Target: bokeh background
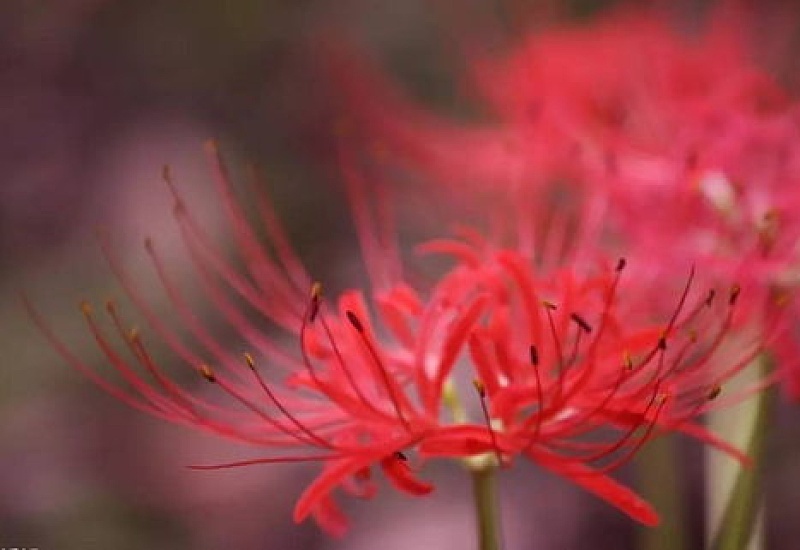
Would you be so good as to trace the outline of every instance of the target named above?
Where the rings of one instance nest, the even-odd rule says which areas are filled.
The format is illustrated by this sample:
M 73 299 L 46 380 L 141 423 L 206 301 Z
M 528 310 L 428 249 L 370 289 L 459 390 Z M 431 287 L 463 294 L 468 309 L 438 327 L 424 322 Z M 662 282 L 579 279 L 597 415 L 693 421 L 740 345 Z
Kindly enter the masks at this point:
M 331 153 L 341 109 L 327 82 L 317 37 L 335 30 L 381 61 L 410 94 L 436 108 L 459 112 L 454 76 L 459 71 L 445 40 L 447 9 L 435 0 L 257 0 L 215 1 L 11 0 L 0 3 L 0 428 L 0 547 L 36 547 L 42 550 L 137 549 L 468 548 L 474 545 L 469 482 L 457 467 L 432 463 L 423 474 L 439 483 L 433 496 L 413 501 L 388 489 L 370 502 L 343 501 L 353 516 L 353 530 L 343 540 L 331 540 L 310 523 L 298 526 L 290 521 L 294 499 L 313 475 L 313 469 L 291 466 L 257 467 L 221 472 L 194 472 L 185 465 L 238 459 L 236 446 L 155 421 L 111 399 L 69 368 L 46 344 L 19 303 L 23 290 L 79 356 L 103 369 L 101 359 L 83 324 L 77 303 L 85 297 L 99 302 L 121 293 L 99 251 L 94 228 L 103 227 L 126 266 L 148 288 L 152 281 L 141 241 L 146 234 L 155 237 L 178 276 L 189 276 L 171 218 L 171 200 L 160 178 L 162 164 L 170 164 L 176 180 L 211 231 L 220 229 L 220 216 L 209 194 L 211 176 L 203 155 L 203 141 L 216 137 L 234 167 L 256 162 L 268 175 L 268 189 L 313 274 L 346 279 L 355 260 L 352 234 Z M 635 548 L 642 536 L 627 518 L 569 485 L 527 464 L 500 479 L 508 549 Z M 800 547 L 800 411 L 781 400 L 774 414 L 764 469 L 767 495 L 765 526 L 768 548 Z M 474 2 L 456 4 L 512 35 L 526 19 L 541 27 L 561 18 L 590 17 L 609 2 Z M 680 506 L 691 518 L 686 548 L 699 548 L 703 537 L 703 450 L 691 443 L 675 443 L 681 469 L 666 465 L 663 479 L 681 483 Z M 673 2 L 670 9 L 689 20 L 703 12 L 703 2 Z M 792 61 L 773 60 L 787 82 L 793 82 Z M 762 4 L 758 16 L 769 22 L 771 4 Z

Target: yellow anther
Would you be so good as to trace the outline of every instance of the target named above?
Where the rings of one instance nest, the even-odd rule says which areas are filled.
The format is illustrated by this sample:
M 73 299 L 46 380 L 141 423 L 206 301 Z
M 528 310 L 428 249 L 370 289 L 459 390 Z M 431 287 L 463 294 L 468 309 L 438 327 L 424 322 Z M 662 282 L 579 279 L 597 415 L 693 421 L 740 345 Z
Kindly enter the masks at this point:
M 256 367 L 254 359 L 250 353 L 244 351 L 243 356 L 246 363 L 249 368 L 255 370 Z
M 622 356 L 623 354 L 623 362 L 627 371 L 632 371 L 634 367 L 632 356 L 628 350 L 624 350 Z
M 474 380 L 473 378 L 473 385 L 480 397 L 483 398 L 486 396 L 486 388 L 484 383 L 479 379 L 475 378 Z
M 216 378 L 214 373 L 210 366 L 202 364 L 199 369 L 200 374 L 209 382 L 215 382 Z

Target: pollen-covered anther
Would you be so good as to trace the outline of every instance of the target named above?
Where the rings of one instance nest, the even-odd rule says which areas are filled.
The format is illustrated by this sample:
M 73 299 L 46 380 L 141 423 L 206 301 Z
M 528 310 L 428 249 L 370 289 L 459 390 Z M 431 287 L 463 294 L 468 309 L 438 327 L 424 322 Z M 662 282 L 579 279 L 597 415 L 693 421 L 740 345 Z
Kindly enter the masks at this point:
M 209 365 L 204 364 L 199 367 L 199 372 L 203 378 L 212 383 L 216 382 L 216 377 L 213 371 Z
M 140 337 L 140 331 L 138 327 L 132 327 L 128 332 L 127 336 L 128 340 L 132 343 L 135 343 L 139 341 Z
M 741 292 L 741 288 L 739 284 L 734 284 L 731 288 L 729 292 L 729 305 L 733 306 L 736 302 Z
M 93 313 L 93 307 L 88 301 L 84 300 L 80 302 L 79 307 L 83 315 L 87 317 L 91 316 Z
M 256 366 L 255 361 L 251 354 L 248 352 L 244 352 L 243 355 L 244 360 L 247 365 L 251 370 L 255 370 Z
M 541 303 L 543 307 L 547 309 L 552 311 L 557 310 L 557 305 L 547 300 L 543 300 Z
M 632 371 L 634 368 L 633 358 L 628 350 L 624 350 L 622 355 L 623 365 L 627 371 Z
M 721 386 L 717 385 L 716 385 L 707 392 L 706 398 L 709 402 L 715 399 L 720 395 L 722 390 Z
M 486 397 L 486 387 L 484 383 L 479 379 L 475 378 L 473 381 L 473 385 L 479 396 L 482 399 Z

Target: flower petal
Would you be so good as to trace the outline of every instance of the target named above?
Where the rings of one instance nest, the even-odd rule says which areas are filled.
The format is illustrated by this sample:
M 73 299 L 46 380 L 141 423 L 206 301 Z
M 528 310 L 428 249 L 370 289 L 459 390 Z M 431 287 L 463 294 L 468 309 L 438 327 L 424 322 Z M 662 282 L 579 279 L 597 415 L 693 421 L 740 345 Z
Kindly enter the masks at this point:
M 433 485 L 419 480 L 413 476 L 410 468 L 405 459 L 398 456 L 391 456 L 381 461 L 381 467 L 388 480 L 399 490 L 416 496 L 420 496 L 428 494 L 434 489 Z
M 313 512 L 323 499 L 328 498 L 331 491 L 349 476 L 354 475 L 373 461 L 375 457 L 367 456 L 345 459 L 328 464 L 323 471 L 304 491 L 298 500 L 294 511 L 293 518 L 296 523 L 302 522 Z
M 562 458 L 539 449 L 528 451 L 528 456 L 539 465 L 557 474 L 567 478 L 572 482 L 619 509 L 635 520 L 647 526 L 653 527 L 659 524 L 660 519 L 652 506 L 627 487 L 619 483 L 612 478 L 604 474 L 599 474 L 584 464 L 569 462 Z
M 312 512 L 312 516 L 319 526 L 326 532 L 335 537 L 340 537 L 344 535 L 348 527 L 349 523 L 347 518 L 333 499 L 329 495 L 321 498 L 317 501 Z

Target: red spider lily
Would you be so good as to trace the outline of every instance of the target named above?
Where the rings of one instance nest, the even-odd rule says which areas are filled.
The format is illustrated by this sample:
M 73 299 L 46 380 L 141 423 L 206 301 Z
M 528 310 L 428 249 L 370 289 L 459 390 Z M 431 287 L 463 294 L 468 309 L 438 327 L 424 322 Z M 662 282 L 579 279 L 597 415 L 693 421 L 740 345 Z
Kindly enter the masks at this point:
M 633 261 L 635 280 L 652 289 L 654 281 L 674 280 L 688 257 L 701 268 L 703 280 L 718 281 L 735 276 L 752 298 L 734 322 L 740 330 L 771 316 L 776 305 L 800 283 L 800 132 L 797 104 L 778 83 L 755 64 L 747 36 L 747 14 L 723 7 L 712 11 L 706 31 L 692 35 L 676 31 L 662 13 L 620 11 L 587 24 L 559 27 L 532 34 L 502 59 L 473 56 L 474 86 L 482 92 L 485 105 L 495 114 L 496 122 L 468 125 L 432 116 L 402 98 L 374 72 L 350 62 L 337 65 L 343 87 L 354 99 L 354 114 L 366 123 L 371 138 L 438 182 L 460 184 L 472 182 L 483 188 L 501 189 L 516 204 L 518 193 L 542 194 L 542 189 L 561 186 L 585 203 L 583 229 L 608 237 L 599 243 L 609 254 L 623 253 Z M 777 357 L 789 395 L 800 399 L 800 367 L 796 328 L 800 312 L 796 301 L 791 307 L 795 330 L 774 341 L 770 349 Z M 659 292 L 652 300 L 668 311 L 672 304 Z M 652 250 L 659 250 L 658 258 L 651 261 Z
M 428 494 L 434 486 L 418 479 L 407 457 L 413 450 L 421 460 L 444 457 L 464 460 L 468 467 L 508 466 L 522 456 L 588 490 L 643 524 L 656 525 L 658 517 L 647 503 L 609 476 L 653 437 L 668 432 L 684 432 L 746 462 L 746 458 L 702 427 L 695 419 L 710 409 L 735 401 L 770 382 L 765 380 L 739 394 L 716 399 L 725 383 L 744 369 L 761 350 L 764 334 L 730 342 L 728 335 L 740 292 L 735 286 L 718 295 L 697 290 L 693 270 L 674 294 L 672 312 L 660 319 L 637 293 L 626 290 L 624 261 L 591 269 L 579 266 L 537 268 L 523 245 L 501 246 L 471 229 L 420 244 L 418 253 L 451 256 L 451 268 L 429 285 L 412 285 L 406 280 L 391 221 L 372 206 L 368 187 L 349 163 L 345 165 L 354 217 L 371 290 L 347 289 L 330 303 L 294 253 L 266 197 L 255 197 L 268 242 L 260 242 L 232 188 L 225 168 L 212 145 L 219 195 L 246 270 L 238 271 L 213 243 L 176 192 L 175 216 L 205 295 L 221 317 L 249 343 L 253 353 L 235 354 L 213 335 L 190 306 L 179 283 L 171 278 L 154 243 L 145 243 L 155 271 L 194 346 L 161 319 L 143 297 L 105 240 L 102 244 L 114 273 L 157 337 L 165 342 L 178 359 L 216 388 L 227 400 L 222 403 L 182 386 L 157 363 L 137 330 L 130 330 L 112 301 L 105 306 L 114 334 L 107 333 L 89 304 L 81 306 L 88 328 L 121 380 L 112 381 L 83 364 L 28 304 L 32 317 L 62 357 L 104 390 L 133 407 L 170 422 L 265 448 L 264 458 L 195 468 L 212 469 L 266 463 L 320 462 L 323 470 L 298 499 L 293 517 L 299 522 L 310 516 L 331 533 L 342 533 L 347 522 L 332 497 L 337 489 L 365 499 L 376 493 L 370 474 L 377 467 L 398 490 L 414 495 Z M 278 330 L 264 330 L 245 307 Z

